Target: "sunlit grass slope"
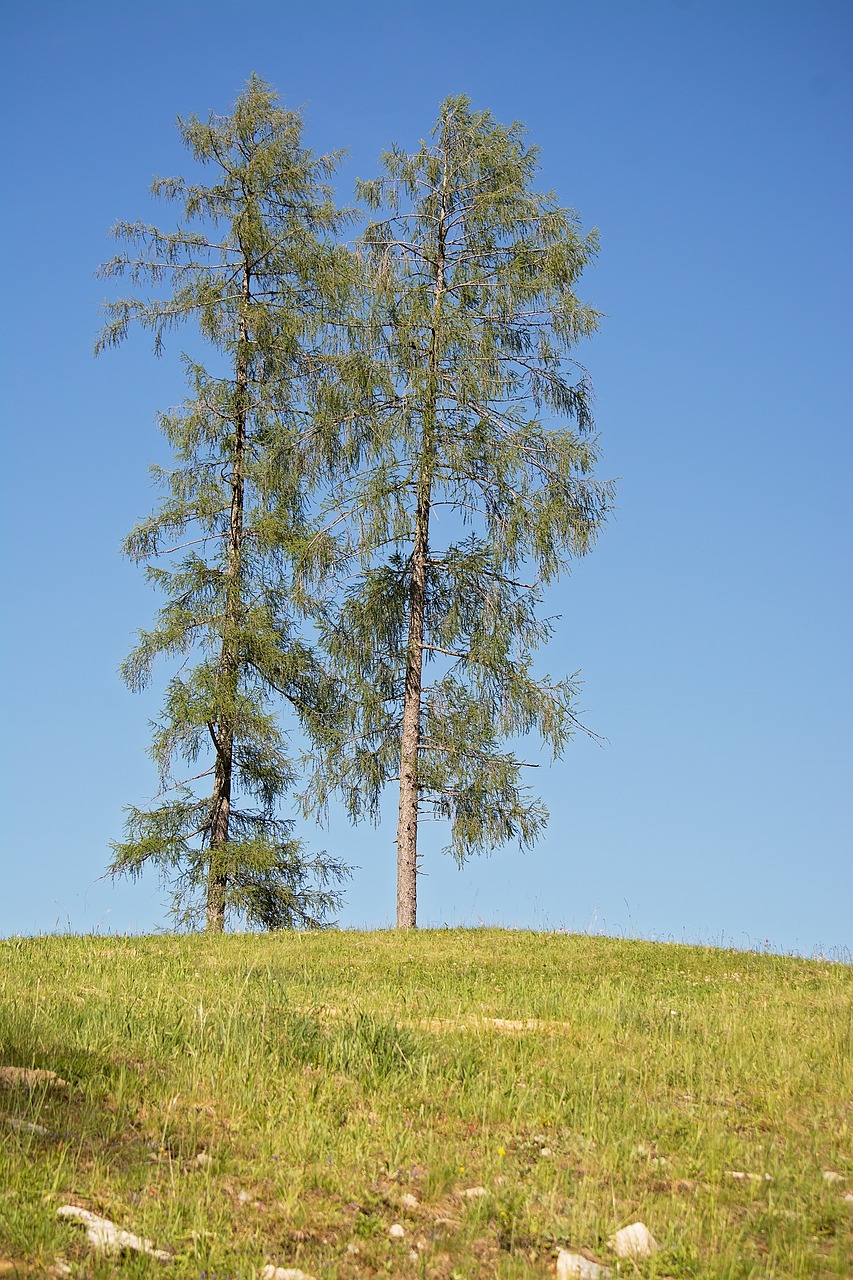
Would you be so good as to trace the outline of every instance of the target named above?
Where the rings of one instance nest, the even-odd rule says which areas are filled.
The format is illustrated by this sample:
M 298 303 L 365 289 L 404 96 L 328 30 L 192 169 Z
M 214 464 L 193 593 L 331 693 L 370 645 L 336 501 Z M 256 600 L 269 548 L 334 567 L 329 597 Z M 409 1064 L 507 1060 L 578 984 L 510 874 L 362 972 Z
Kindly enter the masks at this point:
M 638 1219 L 648 1225 L 661 1251 L 622 1274 L 675 1277 L 756 1278 L 853 1276 L 853 1061 L 851 1054 L 852 969 L 839 964 L 685 946 L 485 930 L 474 931 L 198 937 L 13 939 L 0 944 L 0 1065 L 54 1070 L 68 1085 L 6 1071 L 0 1082 L 0 1274 L 43 1277 L 63 1258 L 75 1276 L 256 1277 L 267 1264 L 300 1268 L 318 1280 L 377 1275 L 474 1278 L 552 1276 L 560 1246 L 616 1266 L 606 1242 L 615 1230 Z M 80 1226 L 56 1219 L 58 1205 L 88 1208 L 174 1252 L 171 1264 L 142 1256 L 99 1259 Z

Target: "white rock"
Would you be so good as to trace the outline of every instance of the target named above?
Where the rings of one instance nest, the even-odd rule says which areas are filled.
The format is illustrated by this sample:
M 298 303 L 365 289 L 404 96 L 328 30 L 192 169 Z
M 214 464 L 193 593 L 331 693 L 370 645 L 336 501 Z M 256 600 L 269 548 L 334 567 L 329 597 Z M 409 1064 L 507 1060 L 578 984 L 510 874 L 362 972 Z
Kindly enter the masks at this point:
M 205 1152 L 200 1152 L 196 1155 L 195 1160 L 196 1164 L 202 1167 L 208 1166 L 212 1163 L 212 1159 L 210 1155 Z
M 54 1262 L 53 1271 L 54 1275 L 70 1277 L 73 1274 L 71 1265 L 65 1259 L 60 1257 L 56 1257 Z
M 636 1222 L 616 1232 L 610 1239 L 608 1243 L 619 1258 L 635 1259 L 649 1257 L 657 1250 L 658 1246 L 648 1229 L 642 1222 Z
M 144 1253 L 163 1261 L 171 1261 L 171 1254 L 155 1248 L 151 1242 L 119 1227 L 110 1221 L 76 1206 L 66 1205 L 57 1209 L 57 1216 L 77 1221 L 87 1226 L 87 1237 L 94 1247 L 111 1254 L 119 1254 L 126 1251 L 132 1251 Z
M 405 1193 L 401 1198 L 400 1202 L 403 1207 L 409 1209 L 414 1209 L 419 1207 L 419 1202 L 417 1198 L 410 1193 Z
M 557 1280 L 602 1280 L 612 1274 L 610 1269 L 587 1259 L 581 1255 L 565 1250 L 560 1250 L 557 1261 Z
M 828 1183 L 837 1183 L 845 1181 L 844 1176 L 833 1170 L 823 1170 L 823 1180 Z
M 314 1277 L 298 1268 L 289 1268 L 276 1266 L 269 1264 L 264 1267 L 260 1273 L 260 1280 L 314 1280 Z
M 764 1181 L 769 1182 L 773 1180 L 773 1176 L 768 1173 L 763 1174 L 749 1173 L 741 1171 L 727 1171 L 728 1176 L 734 1179 L 739 1180 Z
M 541 1158 L 547 1158 L 551 1157 L 553 1153 L 551 1149 L 546 1146 L 541 1148 L 539 1153 Z
M 414 1249 L 409 1252 L 409 1260 L 416 1262 L 419 1260 L 419 1255 L 418 1250 Z
M 396 1223 L 391 1225 L 388 1231 L 389 1237 L 393 1239 L 401 1239 L 405 1238 L 405 1228 L 400 1224 Z
M 848 1192 L 844 1196 L 844 1200 L 849 1203 L 853 1203 L 853 1193 Z
M 486 1188 L 481 1186 L 476 1186 L 463 1189 L 460 1193 L 461 1196 L 468 1199 L 477 1199 L 486 1196 L 488 1193 Z

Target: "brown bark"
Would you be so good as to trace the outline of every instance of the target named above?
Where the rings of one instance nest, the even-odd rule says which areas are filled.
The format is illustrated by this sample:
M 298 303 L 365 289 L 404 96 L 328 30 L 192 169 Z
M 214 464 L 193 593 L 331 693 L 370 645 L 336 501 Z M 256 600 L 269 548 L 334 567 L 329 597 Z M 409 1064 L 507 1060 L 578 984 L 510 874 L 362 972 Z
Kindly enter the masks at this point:
M 225 604 L 220 668 L 223 694 L 231 703 L 237 697 L 238 661 L 236 638 L 240 612 L 244 505 L 244 471 L 246 436 L 248 379 L 248 341 L 247 308 L 250 298 L 250 269 L 247 261 L 243 268 L 242 290 L 243 310 L 240 318 L 236 373 L 236 390 L 234 424 L 235 434 L 231 476 L 231 494 L 226 567 Z M 232 717 L 227 712 L 218 717 L 214 738 L 216 753 L 213 794 L 206 910 L 207 931 L 220 932 L 224 931 L 228 877 L 228 851 L 232 782 L 234 725 Z
M 436 454 L 439 336 L 440 314 L 445 284 L 447 162 L 444 158 L 435 268 L 434 301 L 429 345 L 427 390 L 423 416 L 420 463 L 409 596 L 409 623 L 401 740 L 400 788 L 397 841 L 397 928 L 414 928 L 417 924 L 417 905 L 419 781 L 419 763 L 423 654 L 429 547 L 429 531 L 432 477 Z
M 221 719 L 217 724 L 213 803 L 213 814 L 211 830 L 211 844 L 208 877 L 206 913 L 207 931 L 220 932 L 224 931 L 227 881 L 227 846 L 229 835 L 231 792 L 231 778 L 233 751 L 233 733 L 227 720 Z

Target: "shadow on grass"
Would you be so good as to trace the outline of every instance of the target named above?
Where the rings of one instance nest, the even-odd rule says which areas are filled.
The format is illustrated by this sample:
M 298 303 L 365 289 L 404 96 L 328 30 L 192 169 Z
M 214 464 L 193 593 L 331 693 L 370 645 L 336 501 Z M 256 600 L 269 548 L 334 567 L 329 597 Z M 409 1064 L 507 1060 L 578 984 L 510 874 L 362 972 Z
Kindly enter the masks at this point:
M 109 1217 L 110 1206 L 100 1201 L 105 1185 L 120 1185 L 124 1197 L 135 1200 L 134 1188 L 146 1183 L 156 1151 L 139 1122 L 139 1101 L 145 1089 L 136 1068 L 110 1058 L 105 1052 L 62 1043 L 39 1028 L 34 1010 L 0 1010 L 0 1280 L 6 1277 L 60 1276 L 54 1260 L 60 1254 L 86 1264 L 88 1274 L 101 1274 L 101 1261 L 93 1259 L 83 1231 L 57 1218 L 56 1208 L 69 1202 Z
M 115 1127 L 115 1108 L 110 1099 L 110 1083 L 117 1070 L 115 1063 L 97 1051 L 63 1044 L 43 1034 L 32 1015 L 20 1010 L 0 1010 L 0 1117 L 7 1131 L 52 1145 L 62 1141 L 79 1141 L 88 1137 L 99 1141 L 102 1149 L 105 1136 Z

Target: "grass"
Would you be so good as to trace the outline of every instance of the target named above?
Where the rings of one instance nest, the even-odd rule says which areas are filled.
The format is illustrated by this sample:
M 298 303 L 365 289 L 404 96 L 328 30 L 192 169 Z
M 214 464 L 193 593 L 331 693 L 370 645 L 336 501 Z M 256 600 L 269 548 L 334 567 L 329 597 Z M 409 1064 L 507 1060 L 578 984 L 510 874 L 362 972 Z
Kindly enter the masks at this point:
M 840 964 L 687 946 L 484 930 L 467 931 L 148 938 L 44 937 L 0 942 L 0 1065 L 51 1069 L 68 1084 L 0 1074 L 0 1275 L 58 1276 L 63 1259 L 75 1277 L 254 1278 L 267 1263 L 300 1268 L 320 1280 L 382 1275 L 469 1280 L 553 1275 L 556 1250 L 564 1246 L 615 1266 L 606 1241 L 615 1230 L 638 1219 L 648 1226 L 661 1248 L 648 1262 L 622 1265 L 623 1274 L 739 1280 L 853 1275 L 853 1148 L 852 969 Z M 92 1250 L 81 1227 L 56 1218 L 59 1204 L 88 1208 L 174 1252 L 171 1265 L 138 1254 L 107 1260 Z M 404 1227 L 403 1240 L 388 1238 L 395 1222 Z

